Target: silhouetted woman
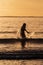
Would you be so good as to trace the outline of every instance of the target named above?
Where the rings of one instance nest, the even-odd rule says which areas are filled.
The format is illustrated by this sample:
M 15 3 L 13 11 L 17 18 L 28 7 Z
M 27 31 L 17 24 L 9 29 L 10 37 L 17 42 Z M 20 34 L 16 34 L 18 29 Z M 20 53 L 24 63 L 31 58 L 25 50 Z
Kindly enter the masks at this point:
M 22 38 L 23 39 L 21 44 L 22 46 L 23 49 L 25 46 L 25 37 L 26 39 L 25 30 L 28 34 L 29 33 L 26 29 L 26 23 L 22 23 L 24 24 L 22 25 L 20 33 Z

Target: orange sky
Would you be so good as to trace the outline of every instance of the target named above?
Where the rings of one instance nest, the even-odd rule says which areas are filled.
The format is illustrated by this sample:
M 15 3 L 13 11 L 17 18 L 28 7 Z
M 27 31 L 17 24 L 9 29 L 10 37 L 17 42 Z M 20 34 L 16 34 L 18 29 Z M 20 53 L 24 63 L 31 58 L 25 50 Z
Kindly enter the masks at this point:
M 0 0 L 0 16 L 43 16 L 43 0 Z

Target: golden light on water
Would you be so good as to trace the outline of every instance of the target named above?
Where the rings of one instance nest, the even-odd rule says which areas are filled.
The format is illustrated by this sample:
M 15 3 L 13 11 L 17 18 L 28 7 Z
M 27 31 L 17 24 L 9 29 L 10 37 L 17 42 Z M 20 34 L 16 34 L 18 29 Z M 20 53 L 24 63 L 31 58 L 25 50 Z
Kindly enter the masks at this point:
M 0 0 L 0 16 L 43 16 L 43 0 Z

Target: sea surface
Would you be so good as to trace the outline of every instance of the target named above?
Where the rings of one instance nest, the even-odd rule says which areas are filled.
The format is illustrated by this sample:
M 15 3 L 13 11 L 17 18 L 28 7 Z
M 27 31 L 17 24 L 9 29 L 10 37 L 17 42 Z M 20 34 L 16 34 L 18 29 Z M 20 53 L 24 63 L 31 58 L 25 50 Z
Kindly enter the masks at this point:
M 15 39 L 21 38 L 20 34 L 21 26 L 24 24 L 22 23 L 26 23 L 26 27 L 27 31 L 31 32 L 32 33 L 28 34 L 25 32 L 27 38 L 43 38 L 43 17 L 19 17 L 21 18 L 17 17 L 0 17 L 0 37 L 1 39 L 8 38 L 17 38 Z M 0 65 L 43 65 L 43 59 L 31 60 L 2 60 L 4 59 L 0 60 Z M 5 43 L 0 43 L 0 52 L 12 51 L 17 50 L 22 50 L 21 42 L 19 42 L 13 43 L 15 42 L 11 43 L 11 42 L 7 44 Z M 34 42 L 35 43 L 31 42 L 26 42 L 25 46 L 25 50 L 27 50 L 31 49 L 32 51 L 32 49 L 39 50 L 43 50 L 43 42 L 39 44 L 40 43 Z M 35 32 L 38 32 L 36 35 Z
M 37 60 L 0 60 L 0 65 L 43 65 L 43 60 L 41 59 Z

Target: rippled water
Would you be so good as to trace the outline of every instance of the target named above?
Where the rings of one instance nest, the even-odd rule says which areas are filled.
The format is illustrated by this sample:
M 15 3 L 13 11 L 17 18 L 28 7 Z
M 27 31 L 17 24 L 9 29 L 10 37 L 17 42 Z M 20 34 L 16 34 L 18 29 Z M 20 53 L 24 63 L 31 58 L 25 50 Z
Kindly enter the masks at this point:
M 0 65 L 43 65 L 43 60 L 41 59 L 39 60 L 0 60 Z
M 22 49 L 21 42 L 17 42 L 15 43 L 11 43 L 5 44 L 7 43 L 3 44 L 5 43 L 1 44 L 0 45 L 0 51 L 4 51 L 2 52 L 8 51 L 21 50 Z M 25 49 L 27 50 L 31 49 L 32 50 L 33 49 L 34 50 L 38 49 L 36 50 L 43 50 L 43 44 L 37 44 L 39 43 L 35 44 L 37 43 L 31 43 L 27 42 L 29 43 L 26 42 Z
M 20 31 L 21 27 L 24 22 L 26 23 L 26 29 L 30 32 L 43 32 L 43 18 L 13 18 L 15 17 L 12 18 L 8 17 L 10 18 L 6 17 L 0 17 L 0 38 L 20 38 Z M 41 59 L 37 60 L 0 60 L 0 65 L 43 65 L 43 60 Z M 10 43 L 6 44 L 0 44 L 0 52 L 3 51 L 3 52 L 8 51 L 21 50 L 21 42 L 15 42 L 17 43 L 8 44 Z M 39 49 L 43 50 L 43 44 L 34 43 L 34 44 L 29 42 L 27 43 L 26 41 L 25 49 L 29 49 L 27 50 L 32 49 L 36 49 L 41 50 Z M 38 34 L 36 35 L 34 34 L 30 37 L 35 38 L 33 37 L 40 38 L 38 37 L 43 38 L 43 34 Z M 28 37 L 29 37 L 30 34 L 25 33 L 27 38 Z M 11 33 L 2 33 L 4 32 L 13 32 Z

